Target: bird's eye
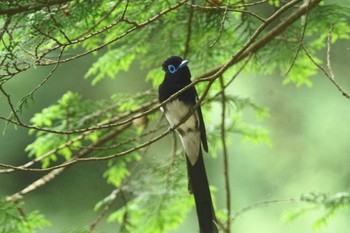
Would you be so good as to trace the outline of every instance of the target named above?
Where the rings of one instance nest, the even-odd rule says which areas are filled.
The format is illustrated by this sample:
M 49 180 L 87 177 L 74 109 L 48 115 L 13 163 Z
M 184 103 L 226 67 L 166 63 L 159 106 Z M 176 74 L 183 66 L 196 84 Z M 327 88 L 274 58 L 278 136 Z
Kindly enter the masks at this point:
M 176 69 L 174 65 L 168 65 L 168 71 L 171 73 L 175 73 L 176 71 Z

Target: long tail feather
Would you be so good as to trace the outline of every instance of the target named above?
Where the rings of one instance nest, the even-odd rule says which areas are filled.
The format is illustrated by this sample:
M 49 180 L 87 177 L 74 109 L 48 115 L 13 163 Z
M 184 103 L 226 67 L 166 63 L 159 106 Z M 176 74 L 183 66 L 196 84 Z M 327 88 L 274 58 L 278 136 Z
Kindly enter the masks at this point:
M 200 148 L 198 159 L 194 165 L 192 166 L 189 160 L 186 155 L 187 160 L 187 164 L 189 180 L 189 184 L 190 190 L 194 195 L 197 213 L 199 224 L 200 229 L 200 233 L 217 233 L 218 229 L 216 225 L 216 219 L 209 188 L 209 185 L 206 173 L 203 158 L 202 151 Z

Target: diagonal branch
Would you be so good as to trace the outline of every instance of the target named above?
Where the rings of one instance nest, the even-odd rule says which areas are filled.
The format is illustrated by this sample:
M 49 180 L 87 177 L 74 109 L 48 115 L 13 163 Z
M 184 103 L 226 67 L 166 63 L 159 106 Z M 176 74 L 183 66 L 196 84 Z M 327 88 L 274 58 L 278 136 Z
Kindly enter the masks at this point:
M 307 25 L 308 17 L 308 10 L 310 9 L 307 9 L 307 11 L 305 15 L 305 17 L 302 23 L 302 27 L 301 34 L 300 34 L 298 47 L 296 52 L 291 63 L 291 64 L 286 73 L 286 77 L 289 74 L 293 67 L 297 59 L 299 54 L 302 47 L 303 42 Z M 311 0 L 308 0 L 307 5 L 309 7 Z
M 318 4 L 321 0 L 311 0 L 309 6 L 303 5 L 283 21 L 278 24 L 262 38 L 254 43 L 259 34 L 272 22 L 280 16 L 284 12 L 299 2 L 298 0 L 294 0 L 283 6 L 270 17 L 260 26 L 246 43 L 241 50 L 240 50 L 225 63 L 203 74 L 197 79 L 162 103 L 153 105 L 150 109 L 148 109 L 139 115 L 139 114 L 124 121 L 123 121 L 113 125 L 118 126 L 129 123 L 133 120 L 156 110 L 160 107 L 171 101 L 186 90 L 197 83 L 205 81 L 207 85 L 197 104 L 194 109 L 199 106 L 207 95 L 214 81 L 230 67 L 261 48 L 281 33 L 290 25 L 298 19 L 310 9 Z M 170 129 L 155 137 L 154 137 L 148 141 L 134 147 L 118 153 L 103 157 L 95 158 L 78 158 L 62 164 L 44 169 L 27 169 L 27 171 L 37 171 L 41 172 L 54 170 L 63 167 L 72 165 L 78 162 L 89 161 L 96 161 L 107 160 L 122 156 L 145 147 L 159 140 L 169 134 L 174 129 Z M 189 114 L 177 125 L 174 128 L 183 123 L 193 112 L 189 112 Z M 102 127 L 108 126 L 106 124 Z M 183 3 L 187 1 L 182 1 Z M 79 132 L 79 130 L 74 132 Z
M 39 1 L 33 1 L 36 3 L 24 5 L 12 8 L 2 9 L 0 9 L 0 15 L 12 15 L 25 12 L 33 12 L 38 11 L 48 6 L 51 6 L 66 3 L 71 1 L 73 0 L 51 0 L 53 1 L 49 1 L 44 4 L 39 3 Z
M 325 75 L 336 87 L 342 94 L 344 97 L 349 98 L 350 98 L 350 94 L 345 91 L 338 83 L 335 79 L 334 73 L 333 73 L 330 60 L 330 56 L 331 38 L 331 29 L 330 29 L 328 38 L 327 43 L 327 68 L 329 71 L 326 70 L 322 65 L 318 64 L 316 60 L 314 59 L 310 53 L 303 44 L 302 47 L 305 53 L 312 63 L 325 74 Z
M 300 200 L 296 198 L 291 198 L 287 199 L 280 199 L 267 201 L 259 202 L 249 206 L 243 208 L 237 211 L 236 212 L 232 217 L 232 221 L 236 220 L 239 217 L 243 214 L 247 212 L 261 207 L 265 207 L 273 205 L 282 204 L 286 204 L 299 202 Z
M 219 33 L 217 37 L 211 45 L 209 45 L 209 48 L 212 48 L 219 40 L 221 36 L 223 31 L 226 18 L 230 1 L 228 1 L 224 12 L 223 15 L 220 25 L 220 28 L 218 33 Z
M 216 67 L 200 75 L 193 83 L 186 87 L 178 93 L 173 98 L 169 98 L 168 101 L 170 101 L 178 95 L 192 86 L 202 81 L 207 81 L 212 78 L 217 78 L 229 68 L 251 54 L 256 52 L 280 34 L 293 23 L 309 10 L 316 6 L 321 0 L 310 0 L 309 4 L 303 5 L 296 11 L 284 20 L 275 26 L 275 27 L 259 40 L 254 43 L 256 39 L 266 27 L 283 13 L 301 1 L 299 0 L 294 0 L 283 6 L 270 17 L 258 28 L 247 42 L 233 57 L 223 64 Z M 160 17 L 170 11 L 178 7 L 182 4 L 186 3 L 186 0 L 184 0 L 159 13 L 147 21 L 139 25 L 138 27 L 144 26 Z M 80 130 L 72 130 L 68 132 L 57 131 L 49 129 L 43 129 L 33 126 L 23 124 L 24 127 L 39 130 L 55 133 L 78 133 L 91 130 L 93 128 L 89 128 Z M 112 124 L 109 122 L 94 128 L 97 129 L 101 129 L 125 124 L 139 117 L 138 115 L 125 121 Z M 146 115 L 154 111 L 167 102 L 163 102 L 162 105 L 157 105 L 150 109 L 142 113 L 142 115 Z M 137 28 L 137 25 L 128 30 L 124 36 Z M 16 124 L 18 123 L 6 118 L 0 117 L 0 119 L 6 120 L 12 123 Z M 82 56 L 81 54 L 76 56 Z
M 128 29 L 124 32 L 108 41 L 108 42 L 102 44 L 90 50 L 83 52 L 79 54 L 65 59 L 61 61 L 61 63 L 68 62 L 92 53 L 102 49 L 111 44 L 123 38 L 129 34 L 146 26 L 159 19 L 168 13 L 176 9 L 185 4 L 188 0 L 183 0 L 159 12 L 155 15 L 141 23 L 137 23 L 132 27 Z M 122 17 L 109 26 L 107 26 L 104 28 L 87 36 L 73 40 L 72 41 L 65 44 L 63 45 L 73 45 L 84 41 L 89 38 L 107 30 L 111 27 L 114 27 L 117 23 L 118 25 L 121 21 L 125 21 L 125 18 Z M 42 56 L 43 57 L 45 56 L 49 53 L 59 48 L 62 45 L 58 45 L 54 47 L 45 52 Z M 54 62 L 54 61 L 50 62 L 50 61 L 44 63 L 40 63 L 40 58 L 39 61 L 37 65 L 40 65 L 45 66 Z
M 18 192 L 6 198 L 7 201 L 16 201 L 22 198 L 22 196 L 32 191 L 33 191 L 42 186 L 56 177 L 68 168 L 67 166 L 63 166 L 59 168 L 50 172 L 32 183 L 25 188 Z M 130 124 L 120 128 L 118 128 L 102 137 L 100 140 L 93 144 L 93 146 L 100 146 L 106 143 L 122 132 L 130 126 Z M 87 156 L 94 150 L 91 149 L 84 149 L 77 154 L 71 159 L 75 159 Z M 15 168 L 13 169 L 20 170 L 16 168 Z
M 249 41 L 245 44 L 241 50 L 236 53 L 233 57 L 226 62 L 198 76 L 198 79 L 204 80 L 219 76 L 230 67 L 239 62 L 249 55 L 258 51 L 277 36 L 279 35 L 309 10 L 318 5 L 322 0 L 311 0 L 309 5 L 304 4 L 296 11 L 277 25 L 267 33 L 260 39 L 254 43 L 253 43 L 257 37 L 268 25 L 284 12 L 289 9 L 301 1 L 295 0 L 290 2 L 282 7 L 274 14 L 265 21 L 254 33 L 251 37 Z

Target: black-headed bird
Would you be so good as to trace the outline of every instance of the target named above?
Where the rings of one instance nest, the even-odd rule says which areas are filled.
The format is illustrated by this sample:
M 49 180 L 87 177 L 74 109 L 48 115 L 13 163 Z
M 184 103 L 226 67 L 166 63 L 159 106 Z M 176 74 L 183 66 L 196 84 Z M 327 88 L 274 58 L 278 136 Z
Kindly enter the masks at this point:
M 187 166 L 190 192 L 194 195 L 200 231 L 202 233 L 215 233 L 219 231 L 216 225 L 216 219 L 211 197 L 209 186 L 204 164 L 202 152 L 202 147 L 208 153 L 208 147 L 204 122 L 200 106 L 195 109 L 194 108 L 198 100 L 198 96 L 195 87 L 192 86 L 165 104 L 162 109 L 171 127 L 176 126 L 181 123 L 176 129 L 180 138 L 183 147 L 186 154 Z M 187 65 L 188 61 L 178 56 L 172 56 L 164 61 L 162 68 L 165 72 L 165 76 L 163 81 L 159 87 L 159 101 L 162 102 L 191 83 L 191 76 L 190 71 Z M 192 112 L 188 119 L 184 121 L 184 118 L 188 116 Z

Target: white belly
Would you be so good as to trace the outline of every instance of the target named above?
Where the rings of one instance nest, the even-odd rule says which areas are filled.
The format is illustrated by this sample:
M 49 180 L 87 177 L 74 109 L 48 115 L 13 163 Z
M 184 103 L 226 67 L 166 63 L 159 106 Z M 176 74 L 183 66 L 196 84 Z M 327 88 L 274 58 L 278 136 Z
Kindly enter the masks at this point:
M 200 146 L 200 136 L 199 121 L 198 116 L 196 110 L 188 119 L 177 128 L 178 133 L 184 149 L 192 165 L 194 165 L 197 160 L 199 154 Z M 190 110 L 190 107 L 183 102 L 178 100 L 175 100 L 165 105 L 165 109 L 166 107 L 165 115 L 170 125 L 173 126 L 177 125 L 181 121 L 183 120 Z

